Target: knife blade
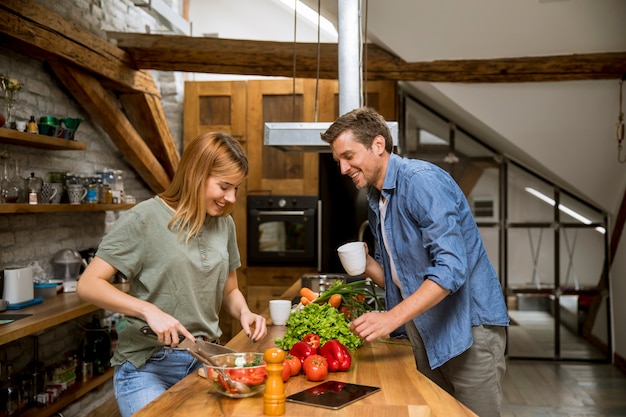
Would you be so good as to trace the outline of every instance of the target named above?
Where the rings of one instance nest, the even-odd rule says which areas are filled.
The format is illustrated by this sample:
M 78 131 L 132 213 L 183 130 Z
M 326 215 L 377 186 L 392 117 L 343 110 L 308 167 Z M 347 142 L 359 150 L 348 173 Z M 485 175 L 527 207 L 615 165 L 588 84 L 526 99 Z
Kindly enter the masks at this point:
M 176 348 L 181 348 L 202 356 L 206 358 L 211 356 L 228 353 L 235 353 L 235 351 L 229 348 L 213 342 L 205 341 L 201 339 L 191 340 L 179 334 L 180 341 Z M 156 336 L 156 333 L 148 326 L 144 326 L 139 330 L 145 335 L 149 335 Z

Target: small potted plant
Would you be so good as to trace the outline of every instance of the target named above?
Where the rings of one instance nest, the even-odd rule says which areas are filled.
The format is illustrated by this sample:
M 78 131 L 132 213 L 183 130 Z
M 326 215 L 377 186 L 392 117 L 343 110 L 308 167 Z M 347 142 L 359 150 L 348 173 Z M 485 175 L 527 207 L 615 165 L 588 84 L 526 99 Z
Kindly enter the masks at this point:
M 12 78 L 4 74 L 0 74 L 0 87 L 4 90 L 5 106 L 5 116 L 4 114 L 5 122 L 7 127 L 11 127 L 12 120 L 11 119 L 11 115 L 13 104 L 15 100 L 15 96 L 18 91 L 23 87 L 23 83 L 16 78 Z

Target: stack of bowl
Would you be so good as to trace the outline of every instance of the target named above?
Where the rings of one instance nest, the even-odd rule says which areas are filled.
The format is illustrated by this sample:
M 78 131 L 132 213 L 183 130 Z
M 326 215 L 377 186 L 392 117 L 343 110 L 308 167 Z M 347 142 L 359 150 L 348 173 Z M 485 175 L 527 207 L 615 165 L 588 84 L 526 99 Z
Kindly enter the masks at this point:
M 64 127 L 64 133 L 63 137 L 67 139 L 73 140 L 74 138 L 75 132 L 82 121 L 82 119 L 78 118 L 71 118 L 67 117 L 62 119 L 61 120 Z
M 44 116 L 40 118 L 38 125 L 39 133 L 44 135 L 73 140 L 76 131 L 83 119 L 77 118 L 72 118 L 68 117 L 60 119 L 50 116 Z
M 60 125 L 59 121 L 56 117 L 48 116 L 44 116 L 39 119 L 38 128 L 39 134 L 56 137 L 60 129 Z

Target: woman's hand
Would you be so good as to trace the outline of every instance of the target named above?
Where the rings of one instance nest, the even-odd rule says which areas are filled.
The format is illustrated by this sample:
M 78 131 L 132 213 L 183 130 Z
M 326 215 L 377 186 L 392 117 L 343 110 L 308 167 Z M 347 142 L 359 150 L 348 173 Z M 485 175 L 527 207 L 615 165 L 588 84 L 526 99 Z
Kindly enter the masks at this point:
M 240 321 L 243 329 L 251 340 L 254 342 L 258 341 L 262 339 L 267 335 L 267 331 L 266 320 L 263 316 L 253 313 L 249 311 L 243 311 L 240 317 Z
M 167 345 L 176 346 L 182 341 L 181 335 L 190 340 L 194 340 L 194 336 L 176 319 L 170 315 L 162 311 L 154 306 L 155 311 L 152 311 L 145 316 L 146 321 L 152 330 L 156 335 L 159 341 Z

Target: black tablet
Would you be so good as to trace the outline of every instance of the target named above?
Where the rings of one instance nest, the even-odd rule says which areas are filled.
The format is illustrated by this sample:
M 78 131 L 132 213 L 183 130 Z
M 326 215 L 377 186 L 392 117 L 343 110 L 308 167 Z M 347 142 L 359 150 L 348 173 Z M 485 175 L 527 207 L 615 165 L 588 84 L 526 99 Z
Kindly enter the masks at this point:
M 291 395 L 286 398 L 287 401 L 332 409 L 338 409 L 343 407 L 376 392 L 381 390 L 378 387 L 368 386 L 337 381 L 327 381 L 308 389 Z

